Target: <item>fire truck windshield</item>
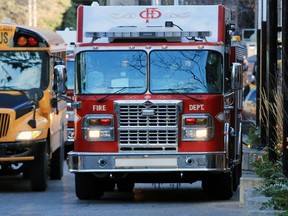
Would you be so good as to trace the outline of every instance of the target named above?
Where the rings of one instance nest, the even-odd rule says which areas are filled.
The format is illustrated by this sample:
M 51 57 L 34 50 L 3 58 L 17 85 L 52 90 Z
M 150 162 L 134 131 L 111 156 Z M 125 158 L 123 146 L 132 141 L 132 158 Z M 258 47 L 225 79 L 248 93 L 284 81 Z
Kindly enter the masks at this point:
M 87 51 L 79 53 L 77 56 L 79 64 L 77 70 L 77 88 L 75 92 L 87 94 L 142 94 L 146 92 L 149 83 L 149 91 L 154 94 L 165 93 L 169 94 L 174 93 L 218 93 L 222 92 L 222 58 L 221 54 L 215 51 L 199 50 L 154 50 L 150 52 L 149 63 L 147 64 L 148 59 L 148 55 L 146 51 L 137 50 L 121 51 L 114 50 L 112 51 Z M 151 67 L 149 73 L 147 65 Z
M 0 53 L 0 90 L 9 90 L 12 88 L 16 90 L 28 90 L 32 88 L 44 88 L 44 83 L 45 81 L 47 86 L 48 82 L 48 77 L 41 73 L 46 70 L 46 75 L 48 70 L 47 64 L 48 64 L 47 60 L 47 56 L 43 52 L 19 51 L 15 52 L 11 51 L 4 51 Z M 42 77 L 43 83 L 41 80 Z
M 175 89 L 174 93 L 218 93 L 222 91 L 222 61 L 221 54 L 214 51 L 209 51 L 199 50 L 195 51 L 191 50 L 153 50 L 150 55 L 150 89 L 151 93 L 170 93 Z
M 109 94 L 122 93 L 126 94 L 129 93 L 145 93 L 147 86 L 146 82 L 147 62 L 147 53 L 144 51 L 139 51 L 135 50 L 131 51 L 117 51 L 99 51 L 95 52 L 91 51 L 83 52 L 78 56 L 80 64 L 80 70 L 81 74 L 77 74 L 77 81 L 79 81 L 79 75 L 82 82 L 79 89 L 79 82 L 78 84 L 78 91 L 81 93 Z

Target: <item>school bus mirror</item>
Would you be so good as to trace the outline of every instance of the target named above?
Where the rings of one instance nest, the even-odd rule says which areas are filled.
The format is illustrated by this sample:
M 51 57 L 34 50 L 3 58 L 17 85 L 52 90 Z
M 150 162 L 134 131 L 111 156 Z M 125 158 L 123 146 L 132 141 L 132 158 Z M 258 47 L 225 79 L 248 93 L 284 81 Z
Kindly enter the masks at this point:
M 67 79 L 67 73 L 65 65 L 56 65 L 54 68 L 54 74 L 53 89 L 55 93 L 63 94 L 65 93 L 67 89 L 66 85 Z

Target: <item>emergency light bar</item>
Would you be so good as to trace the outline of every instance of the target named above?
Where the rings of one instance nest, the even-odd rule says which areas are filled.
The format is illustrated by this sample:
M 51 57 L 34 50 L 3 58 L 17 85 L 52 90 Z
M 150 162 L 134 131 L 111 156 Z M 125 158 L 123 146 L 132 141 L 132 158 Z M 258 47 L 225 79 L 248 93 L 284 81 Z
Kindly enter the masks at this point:
M 88 37 L 94 38 L 95 40 L 101 38 L 152 38 L 167 38 L 174 37 L 172 38 L 179 37 L 195 37 L 202 38 L 209 37 L 212 35 L 210 31 L 159 31 L 155 32 L 151 31 L 135 32 L 132 31 L 128 32 L 121 32 L 115 31 L 117 32 L 86 32 L 85 36 Z

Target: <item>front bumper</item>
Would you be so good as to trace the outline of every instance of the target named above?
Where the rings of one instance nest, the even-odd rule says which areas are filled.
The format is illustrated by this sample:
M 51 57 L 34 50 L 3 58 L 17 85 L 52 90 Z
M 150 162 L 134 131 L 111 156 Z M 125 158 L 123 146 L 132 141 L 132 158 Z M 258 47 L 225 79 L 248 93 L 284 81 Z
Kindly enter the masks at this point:
M 46 144 L 46 140 L 34 140 L 36 141 L 26 142 L 10 142 L 12 143 L 6 142 L 0 142 L 0 162 L 6 162 L 25 161 L 30 161 L 35 159 L 35 157 L 38 157 L 39 153 L 43 148 Z
M 68 152 L 68 163 L 69 171 L 73 173 L 82 172 L 107 172 L 111 173 L 116 172 L 142 172 L 161 171 L 165 172 L 178 171 L 223 171 L 227 170 L 226 163 L 226 156 L 224 152 L 202 153 L 190 153 L 158 154 L 151 154 L 137 153 L 133 154 L 115 153 L 101 153 L 79 152 Z

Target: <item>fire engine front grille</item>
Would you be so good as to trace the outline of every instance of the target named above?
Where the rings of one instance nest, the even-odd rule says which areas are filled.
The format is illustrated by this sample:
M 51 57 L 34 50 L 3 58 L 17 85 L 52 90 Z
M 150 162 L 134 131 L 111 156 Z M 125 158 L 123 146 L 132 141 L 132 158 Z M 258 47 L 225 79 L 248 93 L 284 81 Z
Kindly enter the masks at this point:
M 181 102 L 177 100 L 173 101 L 141 101 L 137 103 L 133 102 L 129 102 L 116 101 L 115 104 L 118 121 L 119 145 L 119 151 L 178 151 L 178 130 L 179 114 L 181 110 Z
M 5 137 L 7 135 L 9 127 L 10 119 L 10 118 L 9 114 L 4 114 L 0 113 L 0 138 Z

